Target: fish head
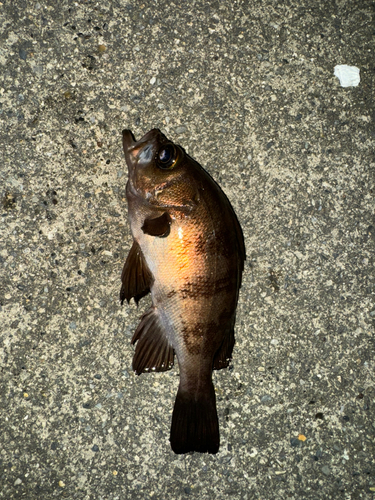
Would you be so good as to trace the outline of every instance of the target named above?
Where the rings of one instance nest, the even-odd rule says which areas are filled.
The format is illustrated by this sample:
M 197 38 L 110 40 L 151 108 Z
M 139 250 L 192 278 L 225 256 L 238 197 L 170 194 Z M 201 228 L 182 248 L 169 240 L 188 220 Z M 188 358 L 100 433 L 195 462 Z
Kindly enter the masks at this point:
M 142 198 L 153 205 L 167 206 L 171 205 L 175 206 L 183 203 L 189 196 L 189 178 L 194 170 L 191 166 L 189 160 L 191 160 L 180 146 L 176 145 L 157 129 L 152 129 L 137 142 L 130 130 L 123 130 L 123 146 L 129 173 L 127 190 L 133 195 Z

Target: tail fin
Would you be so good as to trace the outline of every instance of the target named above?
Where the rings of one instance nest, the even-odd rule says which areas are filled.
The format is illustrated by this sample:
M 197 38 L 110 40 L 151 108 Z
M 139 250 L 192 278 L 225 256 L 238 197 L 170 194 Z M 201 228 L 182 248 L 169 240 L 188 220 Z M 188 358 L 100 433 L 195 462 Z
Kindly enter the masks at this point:
M 214 387 L 210 380 L 210 385 L 203 394 L 198 395 L 184 391 L 179 387 L 173 412 L 170 438 L 172 450 L 178 454 L 182 454 L 192 451 L 213 453 L 214 454 L 218 452 L 220 443 L 219 427 L 216 406 L 216 401 Z

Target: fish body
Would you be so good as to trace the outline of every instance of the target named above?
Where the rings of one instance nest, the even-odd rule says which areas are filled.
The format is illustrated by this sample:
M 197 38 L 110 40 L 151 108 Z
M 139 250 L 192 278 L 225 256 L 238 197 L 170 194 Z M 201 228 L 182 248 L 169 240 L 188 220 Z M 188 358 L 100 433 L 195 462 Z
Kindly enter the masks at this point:
M 152 306 L 143 316 L 132 340 L 136 345 L 132 368 L 138 374 L 149 371 L 163 371 L 172 368 L 176 354 L 180 371 L 180 382 L 173 413 L 170 439 L 172 448 L 177 454 L 192 451 L 217 453 L 220 441 L 214 389 L 212 382 L 212 370 L 227 367 L 233 351 L 235 314 L 245 257 L 243 234 L 233 209 L 227 197 L 209 174 L 180 147 L 172 143 L 158 129 L 153 129 L 137 142 L 129 130 L 123 131 L 123 146 L 129 173 L 126 191 L 130 224 L 134 242 L 124 266 L 120 298 L 122 302 L 134 298 L 136 303 L 151 290 Z

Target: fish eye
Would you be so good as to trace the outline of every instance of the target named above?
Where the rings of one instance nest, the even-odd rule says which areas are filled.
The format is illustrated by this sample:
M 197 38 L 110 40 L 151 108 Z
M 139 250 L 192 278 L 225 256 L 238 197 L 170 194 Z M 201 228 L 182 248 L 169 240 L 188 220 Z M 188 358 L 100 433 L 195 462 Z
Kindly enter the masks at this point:
M 159 150 L 156 158 L 157 164 L 160 168 L 164 169 L 168 169 L 172 168 L 175 164 L 177 159 L 177 151 L 173 144 L 169 144 L 164 146 Z

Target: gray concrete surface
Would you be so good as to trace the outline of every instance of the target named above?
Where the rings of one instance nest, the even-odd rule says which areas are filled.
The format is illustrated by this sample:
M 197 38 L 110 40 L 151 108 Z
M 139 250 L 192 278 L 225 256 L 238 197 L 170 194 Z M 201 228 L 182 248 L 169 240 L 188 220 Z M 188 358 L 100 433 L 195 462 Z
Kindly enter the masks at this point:
M 1 1 L 0 6 L 0 85 L 1 153 L 0 180 L 0 321 L 1 327 L 0 498 L 129 499 L 372 499 L 375 493 L 374 440 L 374 242 L 374 3 L 368 0 L 185 1 Z M 131 335 L 148 303 L 120 307 L 118 299 L 122 266 L 131 244 L 125 196 L 127 173 L 121 146 L 121 129 L 131 127 L 136 137 L 157 126 L 206 168 L 231 198 L 244 230 L 248 255 L 238 311 L 233 366 L 214 375 L 222 442 L 218 455 L 175 456 L 168 441 L 172 408 L 178 383 L 178 368 L 167 373 L 136 376 L 131 371 L 132 354 Z M 361 81 L 356 88 L 342 88 L 333 73 L 336 63 L 359 66 Z

